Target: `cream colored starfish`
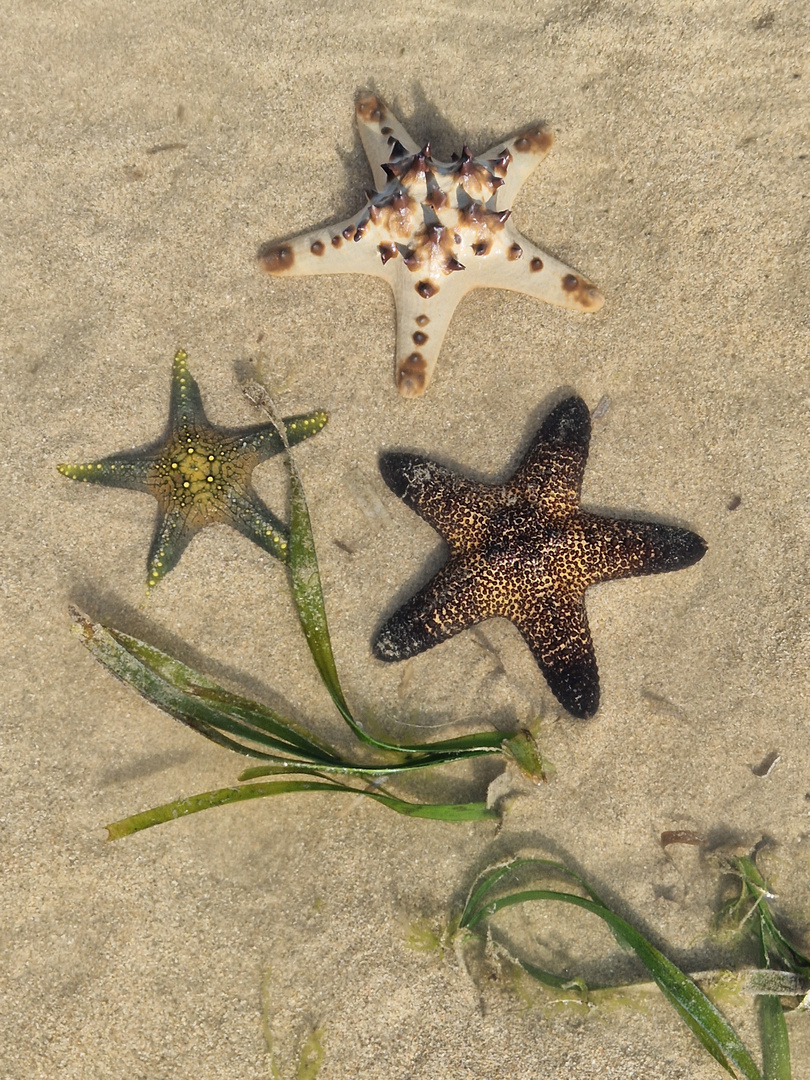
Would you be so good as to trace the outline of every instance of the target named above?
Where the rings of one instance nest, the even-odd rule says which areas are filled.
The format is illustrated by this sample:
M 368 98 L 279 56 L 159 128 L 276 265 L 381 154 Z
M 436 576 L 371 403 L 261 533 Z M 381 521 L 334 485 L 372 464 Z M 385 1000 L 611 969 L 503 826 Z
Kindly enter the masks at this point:
M 358 98 L 356 109 L 360 138 L 372 169 L 376 190 L 367 193 L 368 201 L 359 213 L 342 223 L 263 245 L 258 255 L 262 267 L 272 275 L 359 273 L 383 277 L 393 288 L 397 312 L 396 382 L 403 397 L 419 397 L 428 387 L 451 316 L 462 297 L 474 287 L 494 287 L 514 290 L 571 310 L 595 312 L 605 300 L 592 283 L 530 242 L 509 221 L 513 201 L 524 181 L 550 150 L 553 133 L 543 126 L 527 130 L 473 158 L 467 147 L 448 164 L 432 159 L 429 144 L 421 150 L 379 97 L 367 93 Z

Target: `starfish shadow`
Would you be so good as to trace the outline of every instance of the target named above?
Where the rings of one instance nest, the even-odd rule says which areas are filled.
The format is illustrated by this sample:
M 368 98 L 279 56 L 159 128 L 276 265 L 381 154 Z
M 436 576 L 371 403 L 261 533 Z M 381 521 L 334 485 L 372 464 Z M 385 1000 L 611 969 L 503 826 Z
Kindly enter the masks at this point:
M 481 148 L 492 145 L 500 141 L 507 143 L 518 134 L 532 127 L 546 126 L 543 119 L 532 119 L 505 134 L 501 127 L 488 127 L 464 130 L 447 120 L 439 103 L 427 94 L 421 81 L 415 78 L 411 82 L 411 96 L 413 106 L 404 126 L 410 131 L 428 133 L 435 156 L 443 160 L 458 152 L 460 147 L 465 144 Z M 405 115 L 398 101 L 395 97 L 391 110 L 399 116 Z M 368 89 L 382 97 L 376 86 L 370 83 Z M 419 144 L 424 145 L 425 139 Z

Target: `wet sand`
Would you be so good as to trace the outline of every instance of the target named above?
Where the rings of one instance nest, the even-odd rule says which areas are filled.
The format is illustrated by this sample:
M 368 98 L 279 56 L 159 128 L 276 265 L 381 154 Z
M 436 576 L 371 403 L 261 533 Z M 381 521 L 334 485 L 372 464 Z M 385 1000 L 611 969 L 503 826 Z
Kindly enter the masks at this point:
M 797 4 L 626 5 L 525 3 L 508 13 L 480 3 L 428 7 L 207 3 L 13 3 L 0 18 L 6 49 L 2 88 L 4 245 L 0 355 L 5 448 L 2 561 L 4 676 L 0 1016 L 3 1078 L 266 1078 L 271 1075 L 261 1017 L 270 1015 L 285 1079 L 293 1044 L 316 1025 L 325 1028 L 324 1078 L 709 1080 L 722 1074 L 659 997 L 639 1008 L 549 1009 L 495 965 L 474 978 L 453 958 L 408 947 L 413 922 L 446 920 L 484 864 L 521 850 L 565 858 L 674 959 L 697 971 L 729 959 L 709 938 L 718 876 L 694 848 L 661 849 L 660 833 L 681 828 L 742 847 L 770 837 L 765 868 L 800 944 L 810 947 L 810 743 L 808 739 L 806 211 L 807 23 Z M 56 463 L 90 460 L 159 438 L 167 417 L 171 357 L 183 345 L 212 421 L 233 426 L 258 422 L 236 383 L 237 366 L 256 360 L 283 414 L 325 407 L 330 425 L 296 452 L 313 519 L 337 661 L 352 706 L 387 733 L 416 740 L 540 720 L 540 743 L 557 772 L 543 788 L 514 782 L 502 827 L 406 820 L 361 797 L 297 795 L 206 812 L 110 845 L 102 826 L 137 810 L 234 781 L 244 762 L 165 718 L 105 673 L 69 632 L 68 603 L 144 638 L 349 746 L 309 660 L 281 566 L 227 527 L 205 530 L 147 601 L 143 583 L 156 506 L 144 495 L 68 483 Z M 682 573 L 608 584 L 590 591 L 587 604 L 601 672 L 602 708 L 588 724 L 560 712 L 514 627 L 495 620 L 401 666 L 372 660 L 372 631 L 443 559 L 440 539 L 384 486 L 375 463 L 381 449 L 416 449 L 482 480 L 508 476 L 548 407 L 565 389 L 611 405 L 595 424 L 582 501 L 591 508 L 684 524 L 707 538 L 708 555 Z M 539 119 L 555 130 L 556 145 L 515 200 L 513 223 L 527 236 L 595 281 L 608 299 L 597 316 L 576 316 L 510 292 L 477 290 L 459 305 L 427 395 L 405 403 L 393 386 L 394 300 L 382 281 L 359 277 L 270 280 L 256 269 L 258 244 L 354 213 L 371 178 L 354 125 L 353 98 L 373 87 L 440 160 L 467 143 L 475 152 Z M 529 958 L 600 984 L 640 976 L 600 924 L 553 910 L 521 908 L 500 923 Z M 426 799 L 482 798 L 498 768 L 486 763 L 423 781 Z M 789 1016 L 796 1080 L 810 1076 L 810 1030 L 804 1017 Z M 275 510 L 285 506 L 284 469 L 273 462 L 256 472 L 257 488 Z M 754 1046 L 755 1011 L 744 1003 L 728 1012 Z M 780 760 L 764 778 L 751 770 L 774 750 Z

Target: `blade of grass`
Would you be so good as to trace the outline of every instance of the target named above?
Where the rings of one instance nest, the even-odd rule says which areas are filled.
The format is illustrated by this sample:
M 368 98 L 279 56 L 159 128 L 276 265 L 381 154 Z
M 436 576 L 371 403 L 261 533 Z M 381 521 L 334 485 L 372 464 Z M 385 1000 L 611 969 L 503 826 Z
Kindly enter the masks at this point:
M 324 1036 L 324 1027 L 318 1027 L 310 1032 L 299 1044 L 298 1063 L 295 1080 L 315 1080 L 324 1060 L 323 1040 Z M 272 1019 L 273 1003 L 270 990 L 271 980 L 271 973 L 268 969 L 262 982 L 261 993 L 262 1015 L 262 1028 L 269 1058 L 271 1080 L 283 1080 L 276 1061 L 275 1044 Z
M 321 741 L 308 736 L 256 704 L 229 694 L 196 672 L 156 649 L 132 637 L 94 622 L 74 608 L 71 612 L 76 630 L 88 650 L 113 674 L 159 708 L 212 741 L 244 755 L 268 759 L 272 755 L 235 741 L 227 735 L 244 738 L 267 748 L 325 763 L 335 763 L 340 760 L 334 751 Z M 229 707 L 229 713 L 218 706 L 221 701 Z M 250 724 L 240 720 L 240 715 L 250 719 Z
M 323 1035 L 323 1029 L 317 1029 L 309 1035 L 302 1046 L 296 1080 L 315 1080 L 323 1064 L 325 1055 L 322 1043 Z
M 379 739 L 369 734 L 354 717 L 347 704 L 338 677 L 332 649 L 311 522 L 303 486 L 293 456 L 287 453 L 290 476 L 290 516 L 289 567 L 294 598 L 300 621 L 316 667 L 339 713 L 357 737 L 366 744 L 390 752 L 413 754 L 452 752 L 460 750 L 499 751 L 505 738 L 498 732 L 483 732 L 432 744 L 404 745 Z
M 765 950 L 768 966 L 772 966 L 777 957 L 787 969 L 799 975 L 810 978 L 810 960 L 786 939 L 776 925 L 767 900 L 773 897 L 768 884 L 757 867 L 754 858 L 750 856 L 733 856 L 731 862 L 743 885 L 742 896 L 747 895 L 757 906 L 757 911 L 761 932 L 761 945 Z
M 524 867 L 529 866 L 563 875 L 577 882 L 588 894 L 592 900 L 605 906 L 602 900 L 585 879 L 560 862 L 536 857 L 519 857 L 485 870 L 475 882 L 466 902 L 459 923 L 460 927 L 470 927 L 488 912 L 488 903 L 485 899 L 487 893 L 493 890 L 496 884 L 504 877 Z
M 763 1060 L 763 1070 L 764 1080 L 791 1080 L 791 1066 L 789 1042 L 784 1012 L 779 997 L 772 995 L 762 995 L 759 999 L 759 1006 Z
M 303 752 L 311 755 L 319 753 L 326 758 L 336 758 L 336 751 L 326 742 L 293 721 L 280 717 L 274 712 L 254 701 L 237 695 L 218 686 L 193 686 L 190 691 L 202 700 L 250 726 L 280 738 L 296 746 Z
M 339 681 L 330 638 L 317 557 L 309 512 L 302 481 L 288 443 L 284 424 L 276 414 L 271 398 L 259 383 L 251 383 L 243 388 L 252 402 L 263 410 L 276 426 L 286 449 L 286 458 L 290 479 L 290 532 L 288 560 L 293 596 L 301 625 L 317 670 L 339 713 L 359 740 L 377 749 L 400 754 L 432 754 L 438 758 L 441 754 L 476 750 L 481 753 L 501 751 L 505 736 L 495 731 L 476 733 L 430 744 L 398 744 L 374 737 L 356 720 L 348 706 Z
M 581 995 L 588 995 L 587 986 L 582 978 L 576 978 L 562 977 L 544 970 L 521 958 L 517 962 L 521 968 L 535 980 L 551 988 L 564 991 L 575 990 Z
M 767 883 L 760 873 L 752 857 L 733 857 L 741 877 L 743 892 L 747 891 L 756 903 L 755 931 L 759 963 L 762 968 L 772 968 L 775 959 L 783 961 L 798 974 L 806 972 L 806 959 L 792 948 L 775 926 L 766 898 L 771 894 Z M 786 1022 L 780 998 L 774 994 L 765 994 L 758 999 L 763 1061 L 763 1072 L 765 1080 L 791 1080 L 790 1049 Z M 796 971 L 794 964 L 801 970 Z
M 734 1077 L 736 1069 L 745 1080 L 763 1080 L 762 1076 L 736 1032 L 716 1007 L 694 982 L 628 923 L 600 901 L 592 898 L 595 894 L 580 878 L 561 864 L 537 860 L 556 872 L 563 870 L 581 882 L 592 896 L 588 897 L 546 889 L 529 889 L 485 901 L 486 894 L 508 873 L 532 860 L 516 860 L 513 864 L 497 868 L 475 887 L 467 904 L 460 924 L 470 930 L 483 919 L 494 915 L 502 909 L 534 900 L 549 900 L 575 906 L 595 914 L 609 926 L 617 940 L 632 949 L 681 1018 L 715 1060 Z
M 759 997 L 759 1014 L 760 1022 L 764 1080 L 791 1080 L 790 1048 L 786 1022 L 780 998 L 774 994 L 767 994 Z M 767 968 L 771 966 L 772 959 L 766 944 L 766 934 L 763 915 L 769 910 L 763 899 L 759 909 L 760 916 L 757 935 L 760 966 Z
M 256 779 L 269 775 L 294 771 L 328 773 L 366 778 L 403 775 L 457 761 L 467 760 L 470 754 L 461 754 L 455 757 L 447 755 L 436 758 L 428 756 L 387 764 L 363 764 L 342 760 L 335 763 L 327 763 L 319 762 L 305 763 L 298 760 L 273 758 L 275 764 L 253 767 L 243 771 L 238 777 L 239 781 Z
M 226 690 L 211 680 L 154 647 L 112 628 L 105 628 L 106 632 L 125 650 L 138 659 L 165 683 L 211 705 L 214 709 L 276 738 L 307 755 L 337 760 L 336 751 L 326 743 L 300 726 L 256 702 Z
M 370 798 L 403 815 L 447 821 L 473 821 L 491 819 L 497 816 L 484 802 L 460 804 L 428 804 L 407 802 L 379 791 L 357 789 L 325 777 L 321 780 L 305 780 L 275 781 L 262 784 L 246 784 L 240 787 L 228 787 L 210 791 L 174 801 L 128 817 L 107 826 L 109 840 L 115 840 L 153 826 L 214 807 L 256 799 L 290 793 L 315 791 L 359 795 Z

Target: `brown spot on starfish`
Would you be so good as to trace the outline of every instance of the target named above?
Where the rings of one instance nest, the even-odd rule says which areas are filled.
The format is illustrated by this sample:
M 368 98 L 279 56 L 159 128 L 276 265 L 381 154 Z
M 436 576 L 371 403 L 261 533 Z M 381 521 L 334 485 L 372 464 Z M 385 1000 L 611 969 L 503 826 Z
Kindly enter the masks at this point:
M 357 98 L 356 113 L 360 137 L 376 184 L 362 209 L 351 219 L 286 240 L 267 243 L 259 250 L 259 263 L 271 275 L 354 273 L 382 276 L 393 289 L 397 313 L 396 380 L 403 397 L 419 397 L 429 384 L 449 322 L 461 298 L 474 287 L 513 289 L 569 310 L 592 313 L 603 305 L 603 296 L 593 284 L 538 248 L 516 230 L 510 218 L 510 207 L 523 183 L 551 148 L 553 136 L 547 128 L 536 125 L 474 157 L 466 147 L 448 163 L 432 158 L 429 145 L 420 148 L 378 96 L 366 93 Z M 428 311 L 432 327 L 431 340 L 422 351 L 424 363 L 419 379 L 410 379 L 411 335 Z
M 174 357 L 168 430 L 162 441 L 135 452 L 110 456 L 95 463 L 58 465 L 59 472 L 71 479 L 150 493 L 158 500 L 159 517 L 148 559 L 148 587 L 153 587 L 175 566 L 190 540 L 201 529 L 211 524 L 227 523 L 283 562 L 287 559 L 288 529 L 268 508 L 255 493 L 250 479 L 255 466 L 284 450 L 281 438 L 273 423 L 236 430 L 221 428 L 208 423 L 197 384 L 187 368 L 187 354 L 181 349 Z M 319 411 L 283 419 L 288 440 L 292 446 L 321 430 L 328 418 L 326 413 Z
M 590 441 L 591 421 L 583 399 L 573 396 L 550 412 L 514 475 L 503 485 L 476 484 L 423 457 L 398 453 L 383 454 L 379 468 L 388 486 L 442 535 L 450 549 L 449 560 L 425 586 L 380 628 L 373 641 L 373 653 L 383 661 L 408 659 L 493 615 L 510 619 L 521 632 L 556 698 L 574 717 L 590 718 L 599 705 L 599 676 L 584 603 L 586 589 L 597 582 L 682 569 L 700 560 L 707 547 L 702 538 L 689 530 L 661 524 L 603 517 L 580 509 L 580 490 Z

